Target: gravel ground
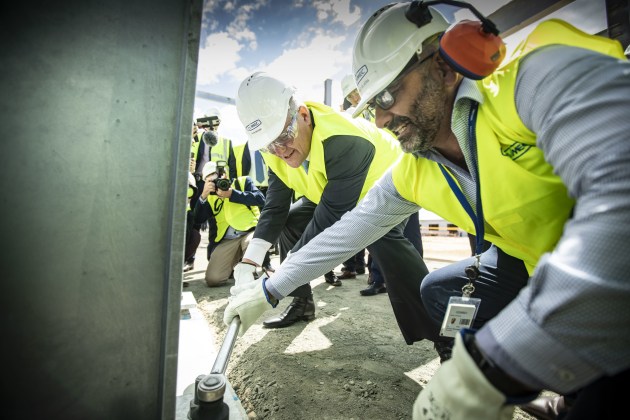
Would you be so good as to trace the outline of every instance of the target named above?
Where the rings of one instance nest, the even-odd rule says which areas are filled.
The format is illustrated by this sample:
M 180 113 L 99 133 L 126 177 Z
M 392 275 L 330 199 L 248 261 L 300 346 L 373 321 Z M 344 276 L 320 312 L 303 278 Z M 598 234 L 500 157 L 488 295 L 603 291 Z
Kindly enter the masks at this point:
M 439 361 L 431 343 L 425 340 L 411 346 L 406 345 L 399 330 L 386 294 L 369 297 L 360 296 L 359 291 L 366 287 L 367 275 L 359 275 L 356 279 L 344 280 L 342 287 L 331 287 L 320 278 L 312 280 L 316 308 L 316 319 L 310 323 L 300 322 L 284 329 L 263 329 L 261 323 L 265 318 L 280 313 L 290 301 L 284 300 L 274 309 L 267 311 L 245 335 L 237 340 L 227 370 L 228 377 L 250 418 L 287 420 L 304 419 L 407 419 L 411 417 L 411 408 L 417 395 L 439 366 Z M 203 280 L 207 241 L 204 237 L 199 248 L 195 269 L 183 276 L 188 285 L 184 290 L 192 292 L 211 329 L 215 331 L 221 343 L 225 333 L 222 317 L 232 280 L 224 287 L 208 288 Z M 468 239 L 455 237 L 423 237 L 427 266 L 432 270 L 469 255 Z M 514 419 L 523 420 L 534 419 L 517 409 Z M 274 256 L 271 263 L 277 266 L 279 261 Z

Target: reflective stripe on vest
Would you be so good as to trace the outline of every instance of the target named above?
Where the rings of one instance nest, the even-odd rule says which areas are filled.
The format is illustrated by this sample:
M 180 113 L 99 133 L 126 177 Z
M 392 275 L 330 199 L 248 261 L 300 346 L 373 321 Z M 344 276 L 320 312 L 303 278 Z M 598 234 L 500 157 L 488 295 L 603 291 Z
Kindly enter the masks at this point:
M 233 150 L 235 158 L 236 164 L 236 171 L 237 177 L 246 176 L 250 175 L 248 174 L 244 174 L 243 171 L 243 161 L 245 145 L 247 144 L 242 144 L 237 146 L 233 146 Z
M 211 208 L 216 219 L 217 229 L 217 234 L 214 243 L 218 243 L 224 236 L 229 226 L 239 231 L 246 231 L 256 226 L 260 215 L 260 212 L 257 206 L 247 206 L 242 204 L 230 202 L 230 199 L 222 199 L 215 195 L 209 195 L 207 200 Z M 238 177 L 241 189 L 236 189 L 236 179 L 232 184 L 232 189 L 241 191 L 245 187 L 246 177 Z

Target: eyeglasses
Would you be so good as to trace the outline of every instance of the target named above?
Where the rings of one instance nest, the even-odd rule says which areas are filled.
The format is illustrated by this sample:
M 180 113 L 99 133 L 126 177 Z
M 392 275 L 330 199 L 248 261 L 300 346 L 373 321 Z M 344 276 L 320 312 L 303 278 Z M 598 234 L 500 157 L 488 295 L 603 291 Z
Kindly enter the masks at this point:
M 290 143 L 294 141 L 298 134 L 298 122 L 297 120 L 298 114 L 297 110 L 293 115 L 290 122 L 283 132 L 274 140 L 266 146 L 260 149 L 261 151 L 273 154 L 277 154 L 278 151 L 283 151 L 287 148 Z
M 384 110 L 388 110 L 395 104 L 396 98 L 395 96 L 400 89 L 401 85 L 402 79 L 428 59 L 432 57 L 436 53 L 433 53 L 420 60 L 417 54 L 414 55 L 395 79 L 389 84 L 387 88 L 378 93 L 368 104 L 370 107 L 374 107 L 375 105 Z

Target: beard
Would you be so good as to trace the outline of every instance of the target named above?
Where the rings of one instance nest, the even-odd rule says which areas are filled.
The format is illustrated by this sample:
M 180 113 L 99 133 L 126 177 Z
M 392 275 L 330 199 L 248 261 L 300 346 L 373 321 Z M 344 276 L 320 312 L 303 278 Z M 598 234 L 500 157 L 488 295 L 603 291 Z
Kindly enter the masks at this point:
M 398 138 L 401 148 L 406 153 L 425 152 L 432 148 L 436 142 L 438 133 L 443 122 L 447 112 L 446 100 L 447 96 L 444 84 L 429 76 L 425 77 L 423 86 L 412 105 L 410 111 L 411 118 L 396 116 L 390 125 L 395 133 L 399 133 Z

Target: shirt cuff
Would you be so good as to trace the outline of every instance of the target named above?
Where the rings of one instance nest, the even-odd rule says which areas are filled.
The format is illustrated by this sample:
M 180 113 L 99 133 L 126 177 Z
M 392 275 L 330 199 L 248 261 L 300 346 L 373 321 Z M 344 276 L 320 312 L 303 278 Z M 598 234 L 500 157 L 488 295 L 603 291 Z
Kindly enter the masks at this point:
M 272 244 L 271 243 L 259 238 L 255 238 L 250 241 L 244 254 L 242 259 L 248 259 L 254 262 L 259 266 L 262 266 L 266 252 L 268 251 Z
M 273 284 L 273 278 L 269 278 L 265 283 L 265 287 L 270 294 L 274 297 L 279 300 L 283 299 L 285 297 Z
M 520 299 L 522 295 L 509 305 L 499 314 L 485 325 L 476 335 L 477 344 L 502 370 L 524 384 L 536 389 L 548 389 L 561 393 L 568 393 L 574 391 L 584 385 L 586 377 L 591 379 L 599 374 L 595 368 L 557 340 L 533 320 Z

